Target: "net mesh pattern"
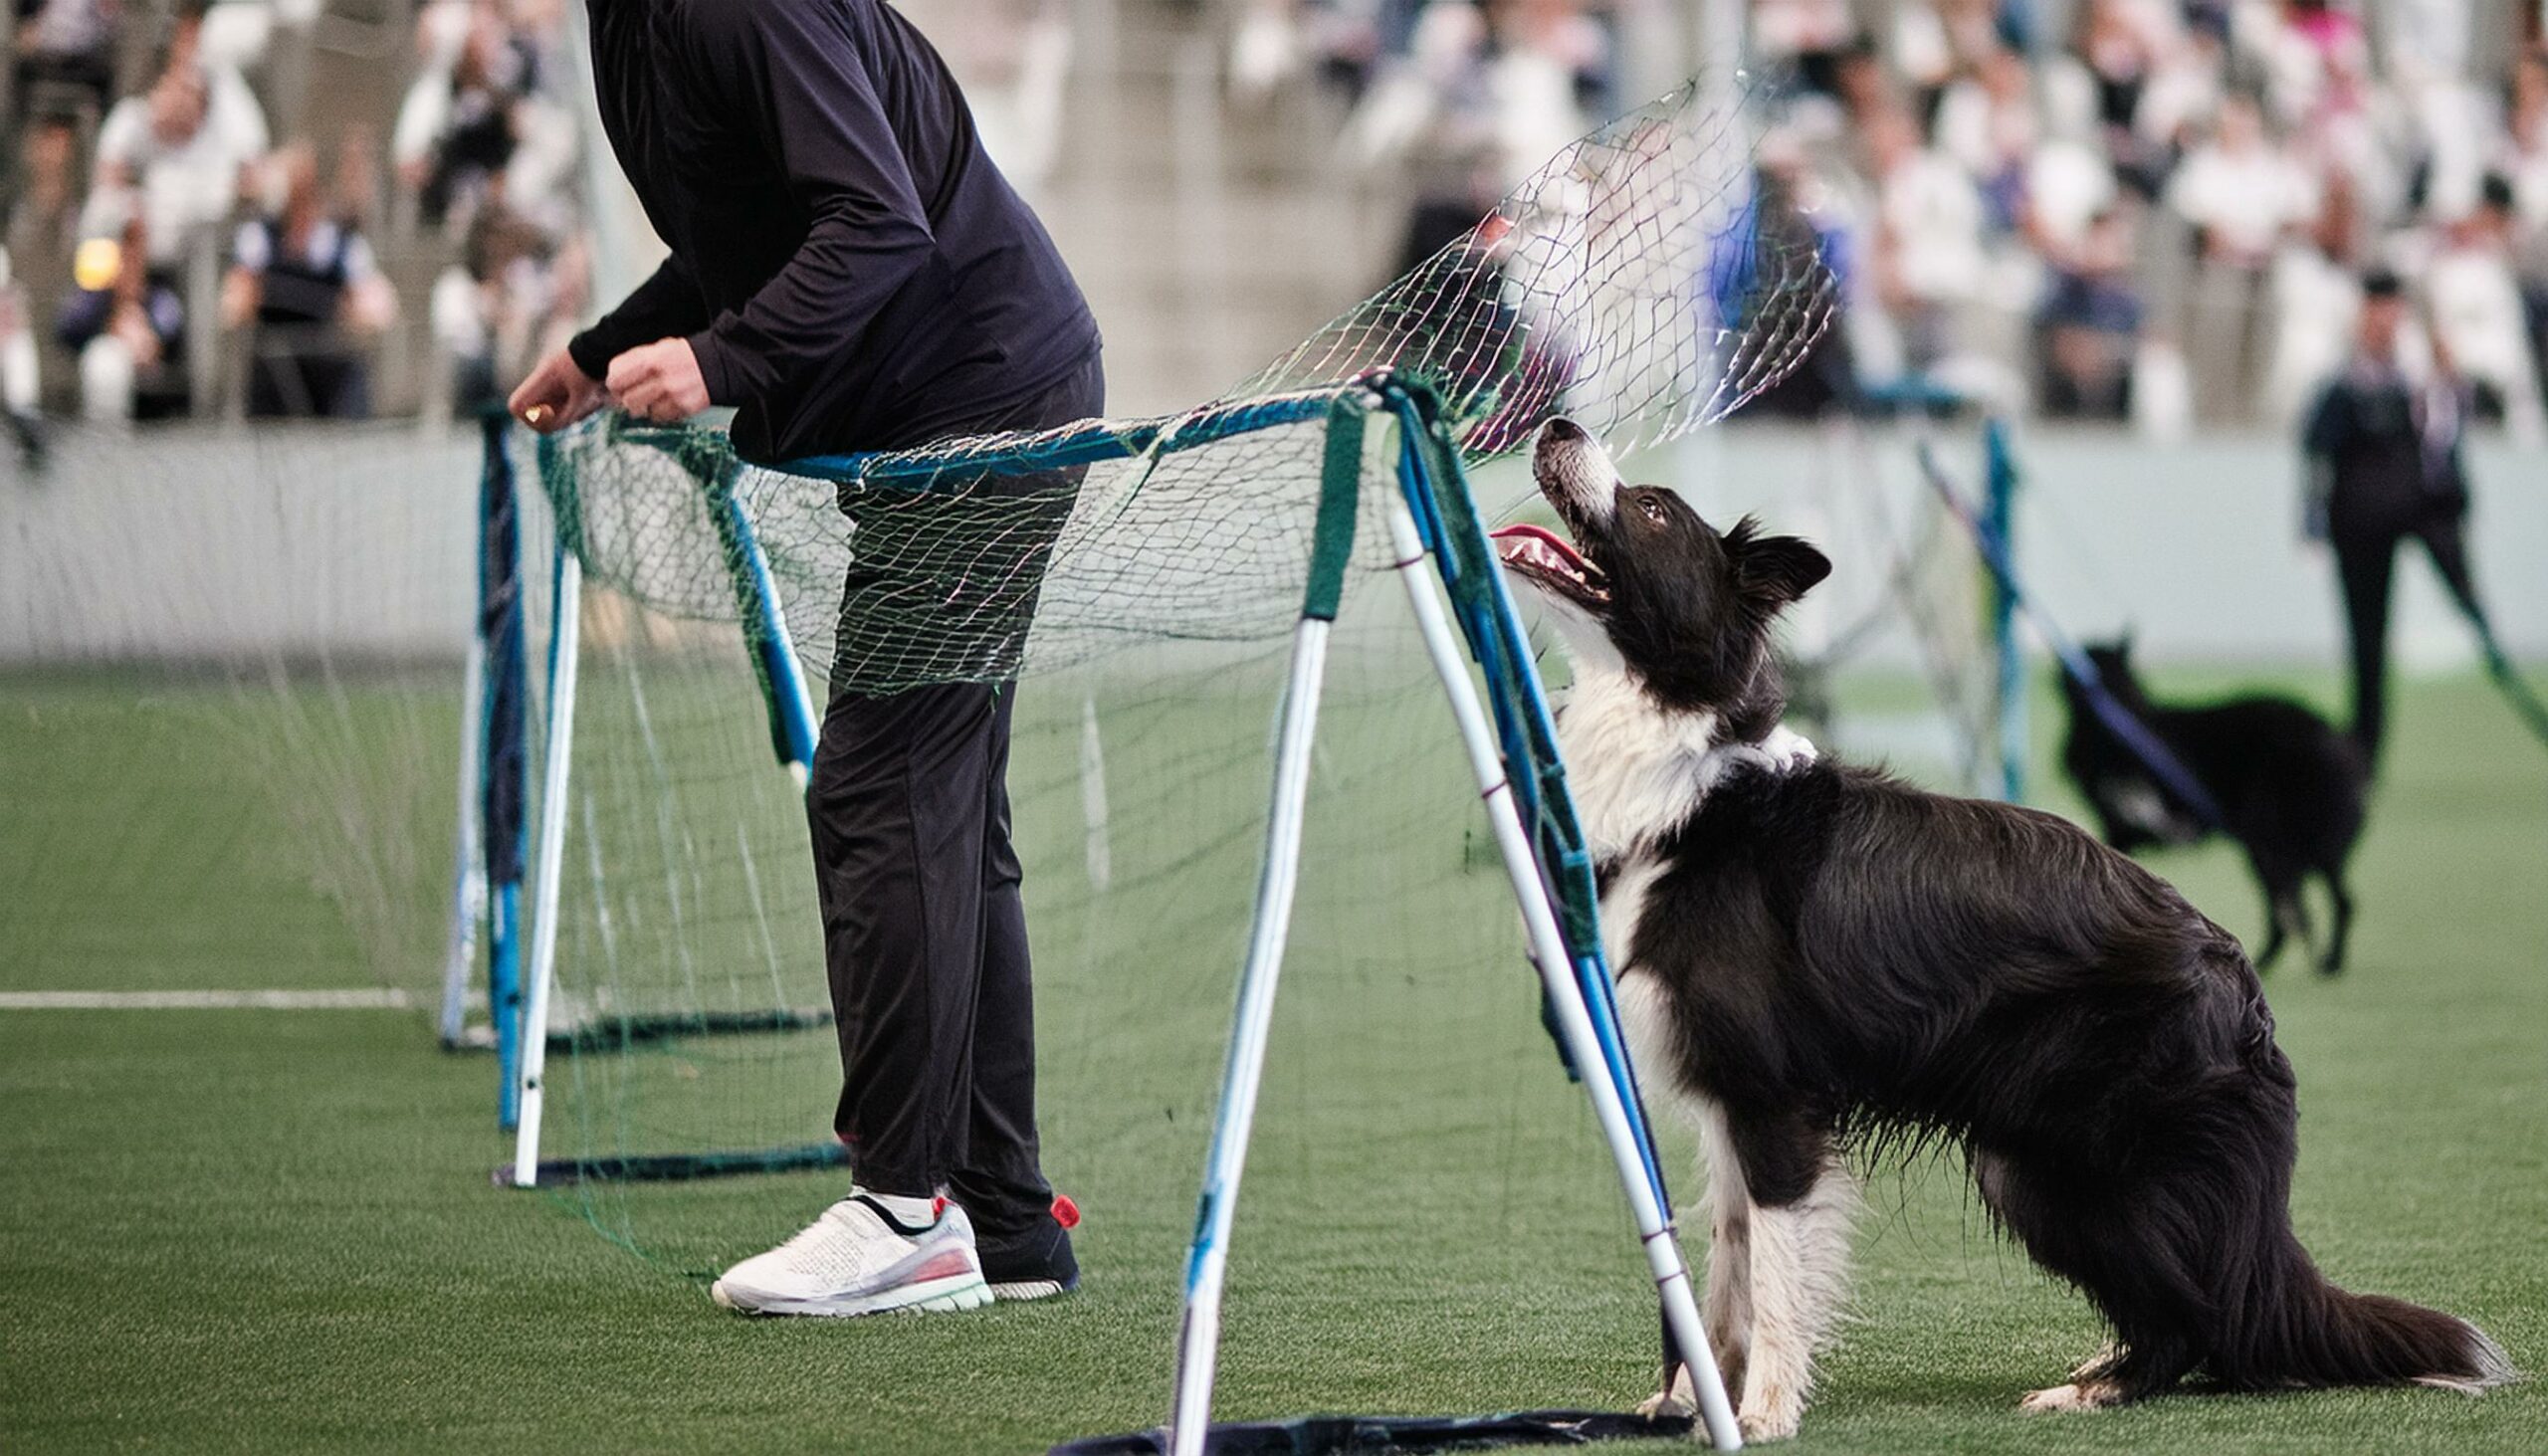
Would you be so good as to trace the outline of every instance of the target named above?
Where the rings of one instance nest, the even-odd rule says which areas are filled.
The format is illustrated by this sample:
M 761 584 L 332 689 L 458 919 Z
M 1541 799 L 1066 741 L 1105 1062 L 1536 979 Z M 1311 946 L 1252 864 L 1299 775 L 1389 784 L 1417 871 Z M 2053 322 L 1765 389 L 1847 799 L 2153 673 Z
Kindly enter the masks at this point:
M 1838 284 L 1809 241 L 1765 215 L 1751 160 L 1751 126 L 1743 108 L 1712 105 L 1696 80 L 1582 137 L 1541 166 L 1464 236 L 1280 358 L 1237 391 L 1242 396 L 1318 386 L 1380 367 L 1428 379 L 1441 392 L 1452 429 L 1472 461 L 1505 453 L 1561 409 L 1622 453 L 1722 419 L 1778 381 L 1802 359 L 1831 319 Z
M 1708 110 L 1693 87 L 1575 142 L 1458 241 L 1218 400 L 1175 416 L 945 442 L 922 451 L 762 466 L 737 459 L 723 434 L 602 421 L 542 442 L 537 520 L 583 563 L 587 625 L 555 990 L 560 1032 L 549 1152 L 596 1165 L 679 1154 L 738 1168 L 749 1148 L 820 1147 L 840 1072 L 833 1030 L 808 1015 L 750 1037 L 639 1037 L 634 1028 L 819 1009 L 827 999 L 801 803 L 769 758 L 770 656 L 745 645 L 781 626 L 808 696 L 1020 679 L 1008 780 L 1035 958 L 1042 1130 L 1063 1176 L 1147 1250 L 1180 1247 L 1190 1178 L 1157 1176 L 1198 1153 L 1255 882 L 1288 633 L 1302 613 L 1326 482 L 1348 479 L 1359 505 L 1329 661 L 1287 1002 L 1254 1162 L 1277 1180 L 1331 1178 L 1368 1148 L 1356 1132 L 1380 1082 L 1404 1078 L 1500 1114 L 1499 1142 L 1559 1167 L 1599 1165 L 1538 1024 L 1535 990 L 1513 956 L 1510 904 L 1438 687 L 1404 606 L 1369 582 L 1394 563 L 1384 520 L 1399 496 L 1397 424 L 1339 432 L 1336 405 L 1385 371 L 1435 398 L 1439 427 L 1471 466 L 1509 452 L 1560 411 L 1624 445 L 1666 439 L 1722 417 L 1798 360 L 1829 320 L 1833 280 L 1794 228 L 1761 228 L 1740 120 Z M 676 1268 L 703 1275 L 803 1218 L 801 1190 L 748 1176 L 674 1187 L 590 1179 L 571 1196 L 605 1233 Z M 1495 1244 L 1539 1195 L 1508 1180 L 1471 1234 Z
M 1326 433 L 1317 417 L 1276 424 L 1284 400 L 1314 402 L 1380 370 L 1424 383 L 1438 396 L 1443 424 L 1471 463 L 1508 453 L 1561 411 L 1623 450 L 1668 439 L 1724 417 L 1793 368 L 1829 322 L 1836 285 L 1805 231 L 1764 223 L 1742 116 L 1705 105 L 1694 83 L 1583 137 L 1540 168 L 1468 233 L 1216 402 L 1170 418 L 952 441 L 923 450 L 765 469 L 741 463 L 714 432 L 593 426 L 550 446 L 543 476 L 590 575 L 655 610 L 689 618 L 737 615 L 732 533 L 721 526 L 716 490 L 731 491 L 752 522 L 811 682 L 880 693 L 935 682 L 1004 679 L 1070 667 L 1136 642 L 1236 642 L 1280 634 L 1296 614 L 1318 501 Z M 1086 464 L 1087 447 L 1110 433 L 1123 457 Z
M 1762 219 L 1744 131 L 1689 89 L 1597 130 L 1543 167 L 1467 235 L 1216 401 L 1173 416 L 945 442 L 922 451 L 756 466 L 713 432 L 600 421 L 542 443 L 538 521 L 583 562 L 586 629 L 557 973 L 551 1158 L 765 1169 L 752 1149 L 823 1148 L 840 1077 L 798 787 L 770 763 L 768 659 L 752 653 L 760 580 L 816 712 L 828 694 L 1018 679 L 1008 783 L 1035 962 L 1040 1120 L 1053 1175 L 1117 1231 L 1127 1280 L 1171 1290 L 1253 900 L 1288 635 L 1302 613 L 1324 488 L 1340 462 L 1336 406 L 1381 372 L 1425 387 L 1487 510 L 1530 509 L 1527 474 L 1497 464 L 1553 414 L 1572 416 L 1624 453 L 1700 432 L 1776 381 L 1830 323 L 1835 283 L 1793 218 Z M 1395 563 L 1384 521 L 1400 497 L 1398 424 L 1374 416 L 1347 470 L 1360 507 L 1326 677 L 1299 897 L 1251 1169 L 1255 1187 L 1333 1190 L 1383 1183 L 1404 1160 L 1478 1158 L 1495 1169 L 1476 1206 L 1429 1213 L 1426 1234 L 1514 1252 L 1498 1277 L 1516 1287 L 1549 1278 L 1533 1221 L 1607 1174 L 1539 1025 L 1537 985 L 1520 969 L 1510 901 L 1441 693 L 1404 605 L 1371 580 Z M 703 1277 L 802 1223 L 803 1180 L 724 1177 L 674 1186 L 593 1178 L 570 1194 L 599 1229 L 670 1267 Z M 1306 1272 L 1349 1267 L 1396 1231 L 1383 1215 L 1292 1230 Z M 1478 1114 L 1464 1135 L 1413 1145 L 1372 1115 L 1411 1086 Z M 642 1024 L 745 1024 L 774 1011 L 765 1034 L 644 1036 Z M 1504 1298 L 1481 1294 L 1460 1317 L 1490 1323 L 1527 1318 Z

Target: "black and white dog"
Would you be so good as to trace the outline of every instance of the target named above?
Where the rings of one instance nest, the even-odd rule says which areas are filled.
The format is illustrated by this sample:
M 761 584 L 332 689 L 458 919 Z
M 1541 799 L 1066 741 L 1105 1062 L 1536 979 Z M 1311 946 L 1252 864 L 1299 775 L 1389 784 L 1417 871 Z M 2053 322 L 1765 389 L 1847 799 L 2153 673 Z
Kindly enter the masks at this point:
M 2241 946 L 2157 878 L 2062 819 L 2017 807 L 1931 795 L 1871 770 L 1831 762 L 1780 726 L 1784 692 L 1770 651 L 1773 620 L 1830 570 L 1812 545 L 1744 523 L 1720 533 L 1671 491 L 1622 484 L 1600 448 L 1571 422 L 1555 421 L 1536 442 L 1534 470 L 1567 534 L 1524 525 L 1496 532 L 1505 567 L 1549 607 L 1576 668 L 1559 728 L 1585 830 L 1598 859 L 1603 923 L 1635 1054 L 1649 1087 L 1695 1113 L 1711 1179 L 1705 1321 L 1751 1439 L 1794 1434 L 1808 1396 L 1814 1353 L 1842 1307 L 1854 1186 L 1850 1157 L 1942 1140 L 1963 1147 L 1991 1214 L 2041 1266 L 2079 1287 L 2113 1326 L 2114 1345 L 2023 1404 L 2042 1411 L 2108 1406 L 2165 1391 L 2194 1371 L 2234 1389 L 2415 1382 L 2473 1392 L 2513 1376 L 2502 1351 L 2465 1321 L 2389 1298 L 2348 1294 L 2323 1279 L 2293 1235 L 2285 1204 L 2295 1156 L 2295 1079 Z

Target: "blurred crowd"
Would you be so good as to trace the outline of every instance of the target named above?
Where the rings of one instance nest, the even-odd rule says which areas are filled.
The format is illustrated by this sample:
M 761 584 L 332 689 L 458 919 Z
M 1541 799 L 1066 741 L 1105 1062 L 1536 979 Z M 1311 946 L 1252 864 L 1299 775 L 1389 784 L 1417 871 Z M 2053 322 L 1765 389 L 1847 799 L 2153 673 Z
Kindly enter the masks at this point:
M 1913 382 L 2057 416 L 2135 420 L 2160 434 L 2199 423 L 2289 424 L 2343 358 L 2364 273 L 2385 266 L 2407 279 L 2418 321 L 2411 353 L 2468 383 L 2479 414 L 2530 440 L 2548 436 L 2548 66 L 2537 9 L 2469 0 L 1190 0 L 1189 22 L 1224 26 L 1231 123 L 1290 124 L 1265 99 L 1296 83 L 1342 96 L 1347 159 L 1389 171 L 1408 207 L 1395 261 L 1408 266 L 1460 234 L 1508 187 L 1594 122 L 1631 104 L 1628 47 L 1653 34 L 1738 30 L 1760 132 L 1761 194 L 1815 240 L 1845 282 L 1845 313 L 1807 369 L 1762 407 L 1806 412 Z M 486 402 L 592 304 L 582 146 L 563 0 L 418 0 L 352 8 L 318 0 L 5 0 L 6 239 L 0 239 L 0 404 L 23 449 L 41 449 L 42 413 L 108 421 L 453 411 Z M 994 0 L 986 11 L 922 7 L 972 88 L 985 138 L 1030 189 L 1055 167 L 1073 23 L 1057 0 Z
M 177 417 L 366 417 L 382 407 L 386 381 L 400 410 L 465 408 L 493 397 L 522 361 L 554 342 L 584 312 L 588 257 L 578 192 L 579 126 L 563 89 L 563 0 L 443 0 L 381 8 L 387 19 L 351 22 L 318 0 L 12 0 L 8 18 L 6 234 L 0 260 L 0 394 L 22 451 L 42 453 L 42 412 L 109 422 Z
M 1769 122 L 1758 143 L 1765 195 L 1797 208 L 1845 282 L 1845 318 L 1806 374 L 1767 405 L 1803 411 L 1913 381 L 2056 416 L 2136 420 L 2156 434 L 2202 422 L 2290 424 L 2345 357 L 2362 276 L 2385 267 L 2412 281 L 2420 362 L 2451 368 L 2474 392 L 2479 413 L 2533 442 L 2548 435 L 2541 394 L 2548 348 L 2548 65 L 2537 14 L 2455 0 L 2395 0 L 2369 13 L 2347 0 L 1747 0 L 1743 84 Z M 1636 29 L 1641 0 L 1258 0 L 1236 31 L 1230 68 L 1241 94 L 1314 69 L 1355 98 L 1348 149 L 1403 157 L 1418 189 L 1402 255 L 1420 258 L 1590 122 L 1618 109 L 1618 49 Z

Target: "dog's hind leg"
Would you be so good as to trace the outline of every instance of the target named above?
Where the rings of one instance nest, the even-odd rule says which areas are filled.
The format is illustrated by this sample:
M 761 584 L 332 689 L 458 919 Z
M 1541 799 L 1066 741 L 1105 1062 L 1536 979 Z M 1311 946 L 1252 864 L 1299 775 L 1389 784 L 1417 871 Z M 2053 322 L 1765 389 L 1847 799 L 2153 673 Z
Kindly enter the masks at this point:
M 2287 937 L 2287 921 L 2282 894 L 2270 880 L 2266 880 L 2260 867 L 2258 873 L 2263 894 L 2263 907 L 2267 929 L 2264 944 L 2251 961 L 2259 972 L 2267 971 L 2283 950 Z
M 2308 908 L 2301 881 L 2295 877 L 2285 898 L 2285 902 L 2294 933 L 2312 958 L 2316 960 L 2318 939 L 2315 926 Z
M 2319 964 L 2321 973 L 2332 976 L 2343 971 L 2355 904 L 2343 881 L 2341 866 L 2322 871 L 2333 901 L 2333 925 L 2329 946 Z
M 2266 939 L 2261 949 L 2254 957 L 2253 964 L 2259 972 L 2267 971 L 2279 956 L 2286 942 L 2287 935 L 2284 917 L 2279 903 L 2268 893 L 2265 903 L 2265 911 L 2268 927 Z
M 2035 1172 L 2016 1158 L 1978 1151 L 1974 1159 L 1977 1182 L 1986 1204 L 2042 1268 L 2079 1286 L 2115 1327 L 2115 1343 L 2073 1370 L 2067 1383 L 2030 1392 L 2020 1408 L 2037 1413 L 2094 1409 L 2138 1399 L 2172 1386 L 2197 1363 L 2196 1351 L 2179 1308 L 2184 1302 L 2167 1252 L 2143 1247 L 2130 1195 L 2109 1187 L 2073 1186 L 2064 1174 Z
M 1855 1181 L 1839 1161 L 1826 1136 L 1795 1114 L 1750 1121 L 1738 1115 L 1729 1124 L 1753 1196 L 1749 1249 L 1753 1330 L 1737 1411 L 1746 1441 L 1779 1439 L 1795 1435 L 1812 1386 L 1814 1356 L 1836 1322 L 1845 1301 L 1851 1221 L 1858 1201 Z
M 1982 1199 L 2002 1227 L 2042 1260 L 2026 1230 L 2048 1214 L 2036 1205 L 2031 1185 L 2020 1177 L 2014 1159 L 1978 1148 L 1971 1153 L 1971 1164 Z M 2112 1340 L 2069 1372 L 2071 1385 L 2036 1391 L 2025 1398 L 2025 1410 L 2080 1409 L 2078 1387 L 2092 1387 L 2127 1356 L 2120 1340 Z
M 2314 939 L 2301 890 L 2303 878 L 2300 872 L 2272 857 L 2250 853 L 2250 865 L 2263 890 L 2268 928 L 2266 942 L 2252 962 L 2259 972 L 2267 970 L 2280 954 L 2290 935 L 2296 933 L 2305 944 Z

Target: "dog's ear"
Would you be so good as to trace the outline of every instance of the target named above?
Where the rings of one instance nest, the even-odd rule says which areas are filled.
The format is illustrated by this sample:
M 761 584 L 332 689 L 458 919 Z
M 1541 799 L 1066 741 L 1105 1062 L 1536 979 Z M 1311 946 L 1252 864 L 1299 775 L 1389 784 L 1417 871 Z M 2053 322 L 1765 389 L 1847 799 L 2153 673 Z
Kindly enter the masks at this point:
M 1746 593 L 1775 607 L 1796 601 L 1830 574 L 1831 562 L 1815 547 L 1799 537 L 1779 535 L 1745 539 L 1738 562 L 1739 579 Z

